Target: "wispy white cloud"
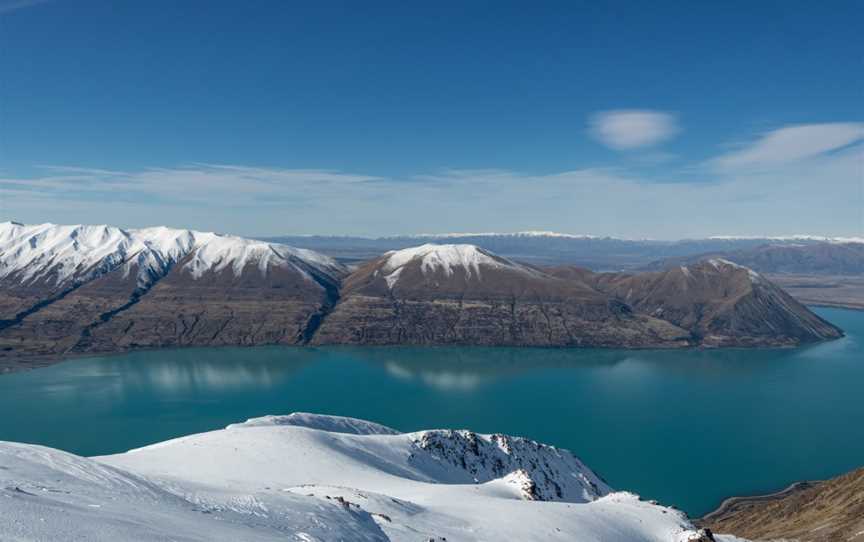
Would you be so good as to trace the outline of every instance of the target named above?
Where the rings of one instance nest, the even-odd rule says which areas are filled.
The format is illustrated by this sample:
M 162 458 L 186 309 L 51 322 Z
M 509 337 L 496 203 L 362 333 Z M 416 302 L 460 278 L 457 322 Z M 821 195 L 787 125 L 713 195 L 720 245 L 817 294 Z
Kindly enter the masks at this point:
M 127 200 L 157 199 L 163 203 L 184 204 L 205 203 L 209 204 L 248 205 L 265 205 L 270 201 L 283 201 L 292 196 L 300 202 L 331 187 L 385 181 L 382 177 L 318 170 L 268 168 L 231 165 L 194 164 L 175 168 L 150 168 L 138 171 L 117 171 L 69 166 L 40 166 L 47 174 L 32 178 L 20 178 L 0 177 L 0 190 L 26 191 L 33 197 L 44 196 L 48 198 L 64 197 L 78 199 L 98 197 L 104 201 L 120 197 Z
M 589 120 L 589 133 L 597 140 L 607 146 L 617 150 L 630 150 L 653 146 L 669 139 L 680 131 L 676 116 L 666 112 L 647 110 L 614 110 L 596 113 Z
M 0 176 L 0 219 L 15 219 L 27 222 L 104 222 L 127 226 L 163 224 L 252 235 L 303 233 L 374 235 L 442 231 L 546 230 L 631 237 L 681 238 L 689 236 L 805 233 L 856 237 L 864 234 L 861 174 L 864 161 L 864 142 L 842 145 L 835 140 L 828 151 L 798 153 L 796 161 L 774 160 L 759 168 L 700 168 L 700 182 L 654 182 L 628 168 L 581 168 L 549 174 L 535 174 L 504 169 L 448 170 L 406 177 L 389 177 L 333 171 L 285 169 L 248 166 L 195 164 L 182 167 L 119 171 L 53 166 L 35 178 Z
M 0 0 L 0 15 L 11 12 L 31 7 L 48 2 L 52 0 Z
M 763 134 L 756 140 L 737 150 L 712 159 L 708 163 L 718 169 L 725 170 L 774 166 L 816 157 L 864 140 L 864 123 L 826 123 L 822 124 L 806 124 L 785 126 Z

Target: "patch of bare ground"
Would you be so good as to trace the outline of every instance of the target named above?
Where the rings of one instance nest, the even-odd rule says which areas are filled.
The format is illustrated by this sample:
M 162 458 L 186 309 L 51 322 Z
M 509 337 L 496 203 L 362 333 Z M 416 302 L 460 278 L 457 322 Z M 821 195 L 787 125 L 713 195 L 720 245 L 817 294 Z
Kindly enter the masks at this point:
M 715 532 L 734 535 L 756 541 L 792 540 L 802 542 L 864 542 L 864 467 L 826 481 L 798 483 L 780 492 L 771 495 L 729 498 L 718 509 L 699 520 L 699 525 Z
M 864 310 L 864 276 L 807 275 L 787 274 L 772 274 L 767 276 L 800 302 L 807 305 L 811 305 Z

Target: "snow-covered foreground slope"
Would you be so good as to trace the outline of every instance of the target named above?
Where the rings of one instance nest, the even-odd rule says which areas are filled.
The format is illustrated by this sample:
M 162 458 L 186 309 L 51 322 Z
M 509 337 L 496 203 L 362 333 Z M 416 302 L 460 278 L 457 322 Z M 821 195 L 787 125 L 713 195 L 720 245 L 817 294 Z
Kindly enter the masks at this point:
M 259 418 L 221 430 L 176 439 L 117 455 L 87 459 L 40 446 L 0 442 L 0 540 L 137 540 L 231 541 L 284 540 L 423 540 L 476 540 L 658 541 L 711 540 L 710 535 L 697 532 L 681 512 L 644 501 L 631 493 L 615 492 L 569 452 L 519 438 L 443 430 L 403 434 L 363 420 L 305 414 Z

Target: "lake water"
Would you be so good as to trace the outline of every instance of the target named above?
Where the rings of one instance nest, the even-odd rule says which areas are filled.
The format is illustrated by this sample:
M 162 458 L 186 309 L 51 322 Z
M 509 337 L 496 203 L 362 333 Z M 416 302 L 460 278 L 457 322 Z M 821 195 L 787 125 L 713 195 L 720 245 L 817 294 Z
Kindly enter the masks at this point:
M 0 376 L 0 439 L 44 444 L 84 455 L 113 453 L 182 435 L 213 429 L 251 417 L 303 411 L 354 416 L 376 421 L 405 431 L 443 427 L 521 435 L 572 450 L 611 484 L 683 509 L 696 517 L 714 507 L 725 496 L 775 491 L 796 480 L 828 477 L 864 464 L 864 312 L 818 308 L 819 313 L 849 333 L 845 339 L 800 349 L 651 351 L 488 348 L 241 348 L 162 350 L 74 360 L 35 371 Z

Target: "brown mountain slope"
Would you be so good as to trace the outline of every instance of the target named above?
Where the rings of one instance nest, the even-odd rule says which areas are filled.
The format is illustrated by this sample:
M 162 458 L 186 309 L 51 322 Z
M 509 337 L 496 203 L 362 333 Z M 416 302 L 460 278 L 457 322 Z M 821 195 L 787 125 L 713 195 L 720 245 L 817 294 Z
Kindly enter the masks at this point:
M 722 259 L 711 259 L 694 265 L 677 267 L 666 271 L 636 274 L 593 274 L 582 269 L 566 267 L 551 269 L 550 273 L 563 278 L 573 277 L 633 307 L 634 311 L 660 318 L 690 331 L 698 343 L 707 346 L 788 346 L 841 337 L 842 331 L 817 316 L 767 279 L 749 269 Z
M 127 275 L 118 267 L 87 281 L 61 289 L 52 283 L 44 280 L 34 284 L 29 284 L 24 288 L 37 293 L 27 307 L 31 309 L 38 308 L 25 316 L 8 312 L 8 327 L 0 331 L 0 350 L 11 356 L 38 356 L 61 355 L 74 349 L 85 329 L 105 314 L 124 304 L 138 290 L 137 277 L 133 274 Z M 0 299 L 20 299 L 15 289 L 3 289 Z M 58 289 L 63 295 L 51 295 Z
M 127 231 L 107 226 L 25 226 L 6 222 L 0 229 L 0 358 L 54 357 L 82 352 L 112 352 L 131 348 L 188 345 L 295 344 L 308 342 L 320 319 L 338 296 L 338 282 L 346 270 L 325 256 L 284 246 L 221 235 L 163 228 Z
M 389 253 L 361 267 L 345 280 L 340 302 L 324 322 L 315 339 L 316 344 L 457 344 L 490 345 L 667 347 L 688 345 L 689 333 L 660 319 L 633 313 L 629 307 L 577 281 L 560 280 L 536 269 L 507 260 L 471 245 L 425 245 Z
M 107 226 L 67 226 L 2 223 L 0 227 L 0 359 L 21 359 L 90 352 L 112 352 L 139 347 L 278 344 L 365 344 L 643 347 L 722 346 L 786 346 L 839 337 L 841 332 L 806 309 L 762 276 L 725 260 L 714 260 L 661 272 L 632 275 L 595 273 L 571 266 L 545 270 L 517 263 L 471 245 L 427 245 L 390 252 L 350 273 L 327 256 L 290 247 L 217 234 L 159 228 L 124 230 Z
M 728 499 L 721 508 L 701 520 L 699 524 L 716 532 L 728 533 L 753 540 L 782 540 L 806 542 L 864 542 L 864 467 L 854 471 L 826 481 L 798 485 L 775 496 Z
M 184 266 L 188 258 L 176 266 L 143 296 L 103 322 L 94 322 L 82 336 L 75 348 L 80 351 L 109 351 L 140 347 L 279 344 L 300 344 L 306 341 L 309 326 L 331 305 L 336 286 L 336 277 L 319 275 L 317 280 L 312 274 L 284 265 L 268 265 L 263 273 L 255 262 L 250 263 L 237 273 L 231 269 L 209 270 L 196 277 Z

